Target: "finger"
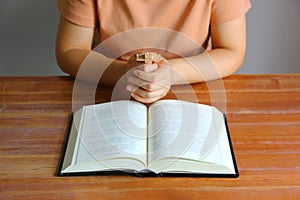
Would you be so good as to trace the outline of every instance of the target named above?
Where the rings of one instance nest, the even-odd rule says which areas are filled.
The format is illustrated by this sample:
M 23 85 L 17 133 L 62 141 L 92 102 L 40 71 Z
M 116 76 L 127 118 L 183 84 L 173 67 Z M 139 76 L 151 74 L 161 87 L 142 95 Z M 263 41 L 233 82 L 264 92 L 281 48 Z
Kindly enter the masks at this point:
M 128 74 L 135 74 L 133 73 L 137 70 L 138 71 L 149 72 L 149 73 L 154 71 L 158 69 L 158 65 L 156 64 L 143 64 L 138 62 L 134 64 L 129 64 L 128 69 Z
M 157 90 L 163 88 L 169 88 L 169 82 L 166 80 L 164 80 L 160 82 L 150 82 L 142 80 L 136 77 L 129 77 L 128 80 L 128 84 L 136 87 L 140 87 L 146 90 L 151 91 Z
M 162 66 L 159 66 L 157 70 L 153 72 L 153 76 L 155 77 L 153 77 L 154 81 L 158 81 L 166 79 L 169 79 L 171 75 L 171 71 L 170 67 L 165 65 L 160 65 Z
M 144 103 L 152 103 L 160 99 L 161 98 L 157 98 L 147 99 L 134 94 L 131 96 L 137 101 Z
M 142 70 L 144 72 L 152 72 L 158 69 L 158 65 L 156 64 L 144 64 Z
M 158 70 L 160 69 L 157 70 L 152 72 L 145 72 L 141 70 L 136 70 L 133 72 L 135 76 L 139 78 L 140 79 L 150 82 L 160 81 L 161 80 L 168 76 L 167 74 L 161 74 L 162 70 Z
M 135 76 L 135 71 L 143 71 L 144 67 L 144 66 L 145 65 L 141 64 L 134 67 L 135 68 L 128 69 L 128 70 L 125 75 L 126 75 L 127 79 L 129 79 L 131 77 L 135 77 L 136 75 Z
M 143 80 L 148 81 L 153 81 L 155 78 L 154 79 L 155 73 L 152 72 L 154 72 L 158 69 L 158 65 L 156 64 L 146 64 L 144 65 L 143 66 L 143 67 L 136 68 L 133 72 L 134 75 Z
M 134 73 L 134 75 L 140 79 L 150 82 L 154 81 L 155 79 L 155 73 L 153 72 L 147 72 L 140 70 L 136 70 L 132 73 Z
M 166 79 L 170 79 L 171 74 L 168 66 L 164 66 L 160 67 L 156 70 L 152 72 L 145 72 L 141 70 L 136 70 L 133 72 L 135 76 L 136 76 L 140 79 L 151 82 L 160 82 L 162 80 Z
M 161 88 L 157 90 L 153 91 L 148 91 L 142 88 L 137 88 L 133 86 L 129 86 L 128 89 L 131 90 L 132 94 L 137 95 L 143 98 L 147 99 L 160 98 L 166 95 L 168 91 L 169 90 L 165 88 Z
M 133 85 L 139 87 L 144 87 L 148 84 L 150 83 L 146 81 L 145 81 L 134 76 L 130 76 L 129 78 L 128 76 L 128 83 L 129 85 Z
M 140 93 L 134 93 L 136 92 L 131 93 L 131 95 L 135 100 L 145 103 L 152 103 L 164 97 L 167 93 L 167 91 L 161 91 L 160 93 L 155 95 L 151 94 L 147 94 L 145 98 L 145 96 L 140 96 Z
M 131 96 L 136 100 L 140 102 L 147 103 L 151 103 L 161 98 L 158 97 L 152 98 L 146 98 L 139 95 L 134 92 L 138 89 L 138 88 L 134 86 L 129 85 L 125 88 L 130 92 L 131 92 Z
M 132 93 L 139 88 L 133 85 L 127 85 L 126 88 L 126 90 Z

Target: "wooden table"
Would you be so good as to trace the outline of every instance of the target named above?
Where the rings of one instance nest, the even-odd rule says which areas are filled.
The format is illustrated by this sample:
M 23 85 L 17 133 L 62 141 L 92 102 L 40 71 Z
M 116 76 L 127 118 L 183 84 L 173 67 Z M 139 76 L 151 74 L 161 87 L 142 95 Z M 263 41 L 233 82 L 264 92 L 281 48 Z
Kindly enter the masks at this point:
M 55 177 L 67 129 L 69 118 L 72 111 L 72 101 L 73 79 L 69 77 L 0 77 L 0 199 L 94 199 L 143 199 L 242 199 L 300 199 L 300 74 L 286 74 L 284 75 L 234 75 L 223 80 L 226 97 L 226 112 L 234 149 L 241 177 L 235 179 L 225 178 L 173 178 L 169 177 L 151 178 L 144 178 L 125 176 Z M 206 84 L 194 84 L 193 89 L 200 103 L 210 103 L 210 96 L 223 92 L 218 89 L 212 89 L 208 90 Z M 96 95 L 97 103 L 109 100 L 108 90 L 101 88 Z M 177 94 L 185 94 L 191 91 L 185 86 L 179 86 L 174 88 Z M 169 94 L 168 98 L 174 98 L 174 94 Z

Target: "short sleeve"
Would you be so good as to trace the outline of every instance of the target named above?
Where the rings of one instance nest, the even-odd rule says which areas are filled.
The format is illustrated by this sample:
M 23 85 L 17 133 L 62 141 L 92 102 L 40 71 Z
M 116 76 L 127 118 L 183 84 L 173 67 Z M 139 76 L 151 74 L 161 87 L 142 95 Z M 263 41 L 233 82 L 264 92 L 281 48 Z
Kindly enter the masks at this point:
M 249 0 L 213 0 L 210 25 L 215 25 L 225 23 L 240 17 L 245 14 L 246 14 L 249 9 L 251 8 L 251 4 Z
M 62 16 L 73 23 L 77 24 L 81 26 L 90 27 L 95 27 L 97 22 L 96 11 L 96 0 L 57 0 L 57 6 Z

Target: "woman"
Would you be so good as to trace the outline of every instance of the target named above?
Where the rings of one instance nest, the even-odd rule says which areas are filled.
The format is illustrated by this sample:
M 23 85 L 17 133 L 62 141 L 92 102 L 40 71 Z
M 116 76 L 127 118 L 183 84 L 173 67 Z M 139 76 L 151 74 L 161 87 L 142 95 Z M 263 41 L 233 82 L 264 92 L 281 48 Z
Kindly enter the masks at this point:
M 114 85 L 123 75 L 127 73 L 128 82 L 127 89 L 136 100 L 146 103 L 151 103 L 165 96 L 172 85 L 202 82 L 221 78 L 232 74 L 241 66 L 244 58 L 246 46 L 246 25 L 245 14 L 251 6 L 249 0 L 76 0 L 58 0 L 57 4 L 61 15 L 57 38 L 56 53 L 58 63 L 62 70 L 74 77 L 93 82 L 98 82 L 99 77 L 94 74 L 98 72 L 109 74 L 101 77 L 101 82 L 108 85 Z M 135 38 L 140 46 L 138 50 L 135 44 L 133 49 L 125 48 L 128 52 L 122 51 L 122 55 L 112 56 L 93 51 L 93 40 L 96 36 L 100 44 L 121 33 L 129 34 L 131 30 L 136 30 L 131 35 L 132 41 L 125 44 L 126 40 L 120 40 L 116 43 L 110 43 L 116 49 L 120 49 L 123 43 L 127 47 Z M 138 64 L 134 62 L 136 53 L 144 54 L 146 52 L 154 52 L 155 55 L 160 54 L 163 59 L 147 64 Z M 187 38 L 195 42 L 198 46 L 188 45 L 181 39 L 177 40 L 172 33 L 179 33 L 180 37 Z M 158 44 L 165 43 L 158 48 L 154 45 L 149 48 L 144 43 L 157 42 L 160 37 L 154 37 L 160 34 L 164 35 Z M 89 57 L 89 67 L 80 71 L 81 64 L 88 55 Z M 181 41 L 183 45 L 172 49 L 168 49 L 173 43 L 177 44 Z M 176 54 L 176 49 L 180 49 L 184 48 L 182 55 Z M 211 39 L 211 49 L 207 48 L 208 40 Z M 199 46 L 204 48 L 205 52 L 199 50 Z M 133 70 L 128 70 L 137 65 L 139 66 Z M 150 30 L 151 34 L 143 38 Z M 167 35 L 161 32 L 168 32 Z M 121 36 L 120 38 L 129 38 Z

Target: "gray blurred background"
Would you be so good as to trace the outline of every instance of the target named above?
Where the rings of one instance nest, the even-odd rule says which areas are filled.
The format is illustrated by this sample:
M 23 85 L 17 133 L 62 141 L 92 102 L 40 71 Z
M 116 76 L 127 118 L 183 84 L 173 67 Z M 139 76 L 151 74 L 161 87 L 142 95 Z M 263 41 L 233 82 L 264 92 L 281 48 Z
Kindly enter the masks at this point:
M 56 6 L 56 0 L 0 0 L 0 76 L 31 75 L 65 75 L 58 67 L 56 63 L 54 50 L 55 48 L 55 40 L 59 16 Z M 247 36 L 248 43 L 246 56 L 243 67 L 236 73 L 300 73 L 300 54 L 298 50 L 300 46 L 300 0 L 252 0 L 252 7 L 247 16 L 248 23 Z

